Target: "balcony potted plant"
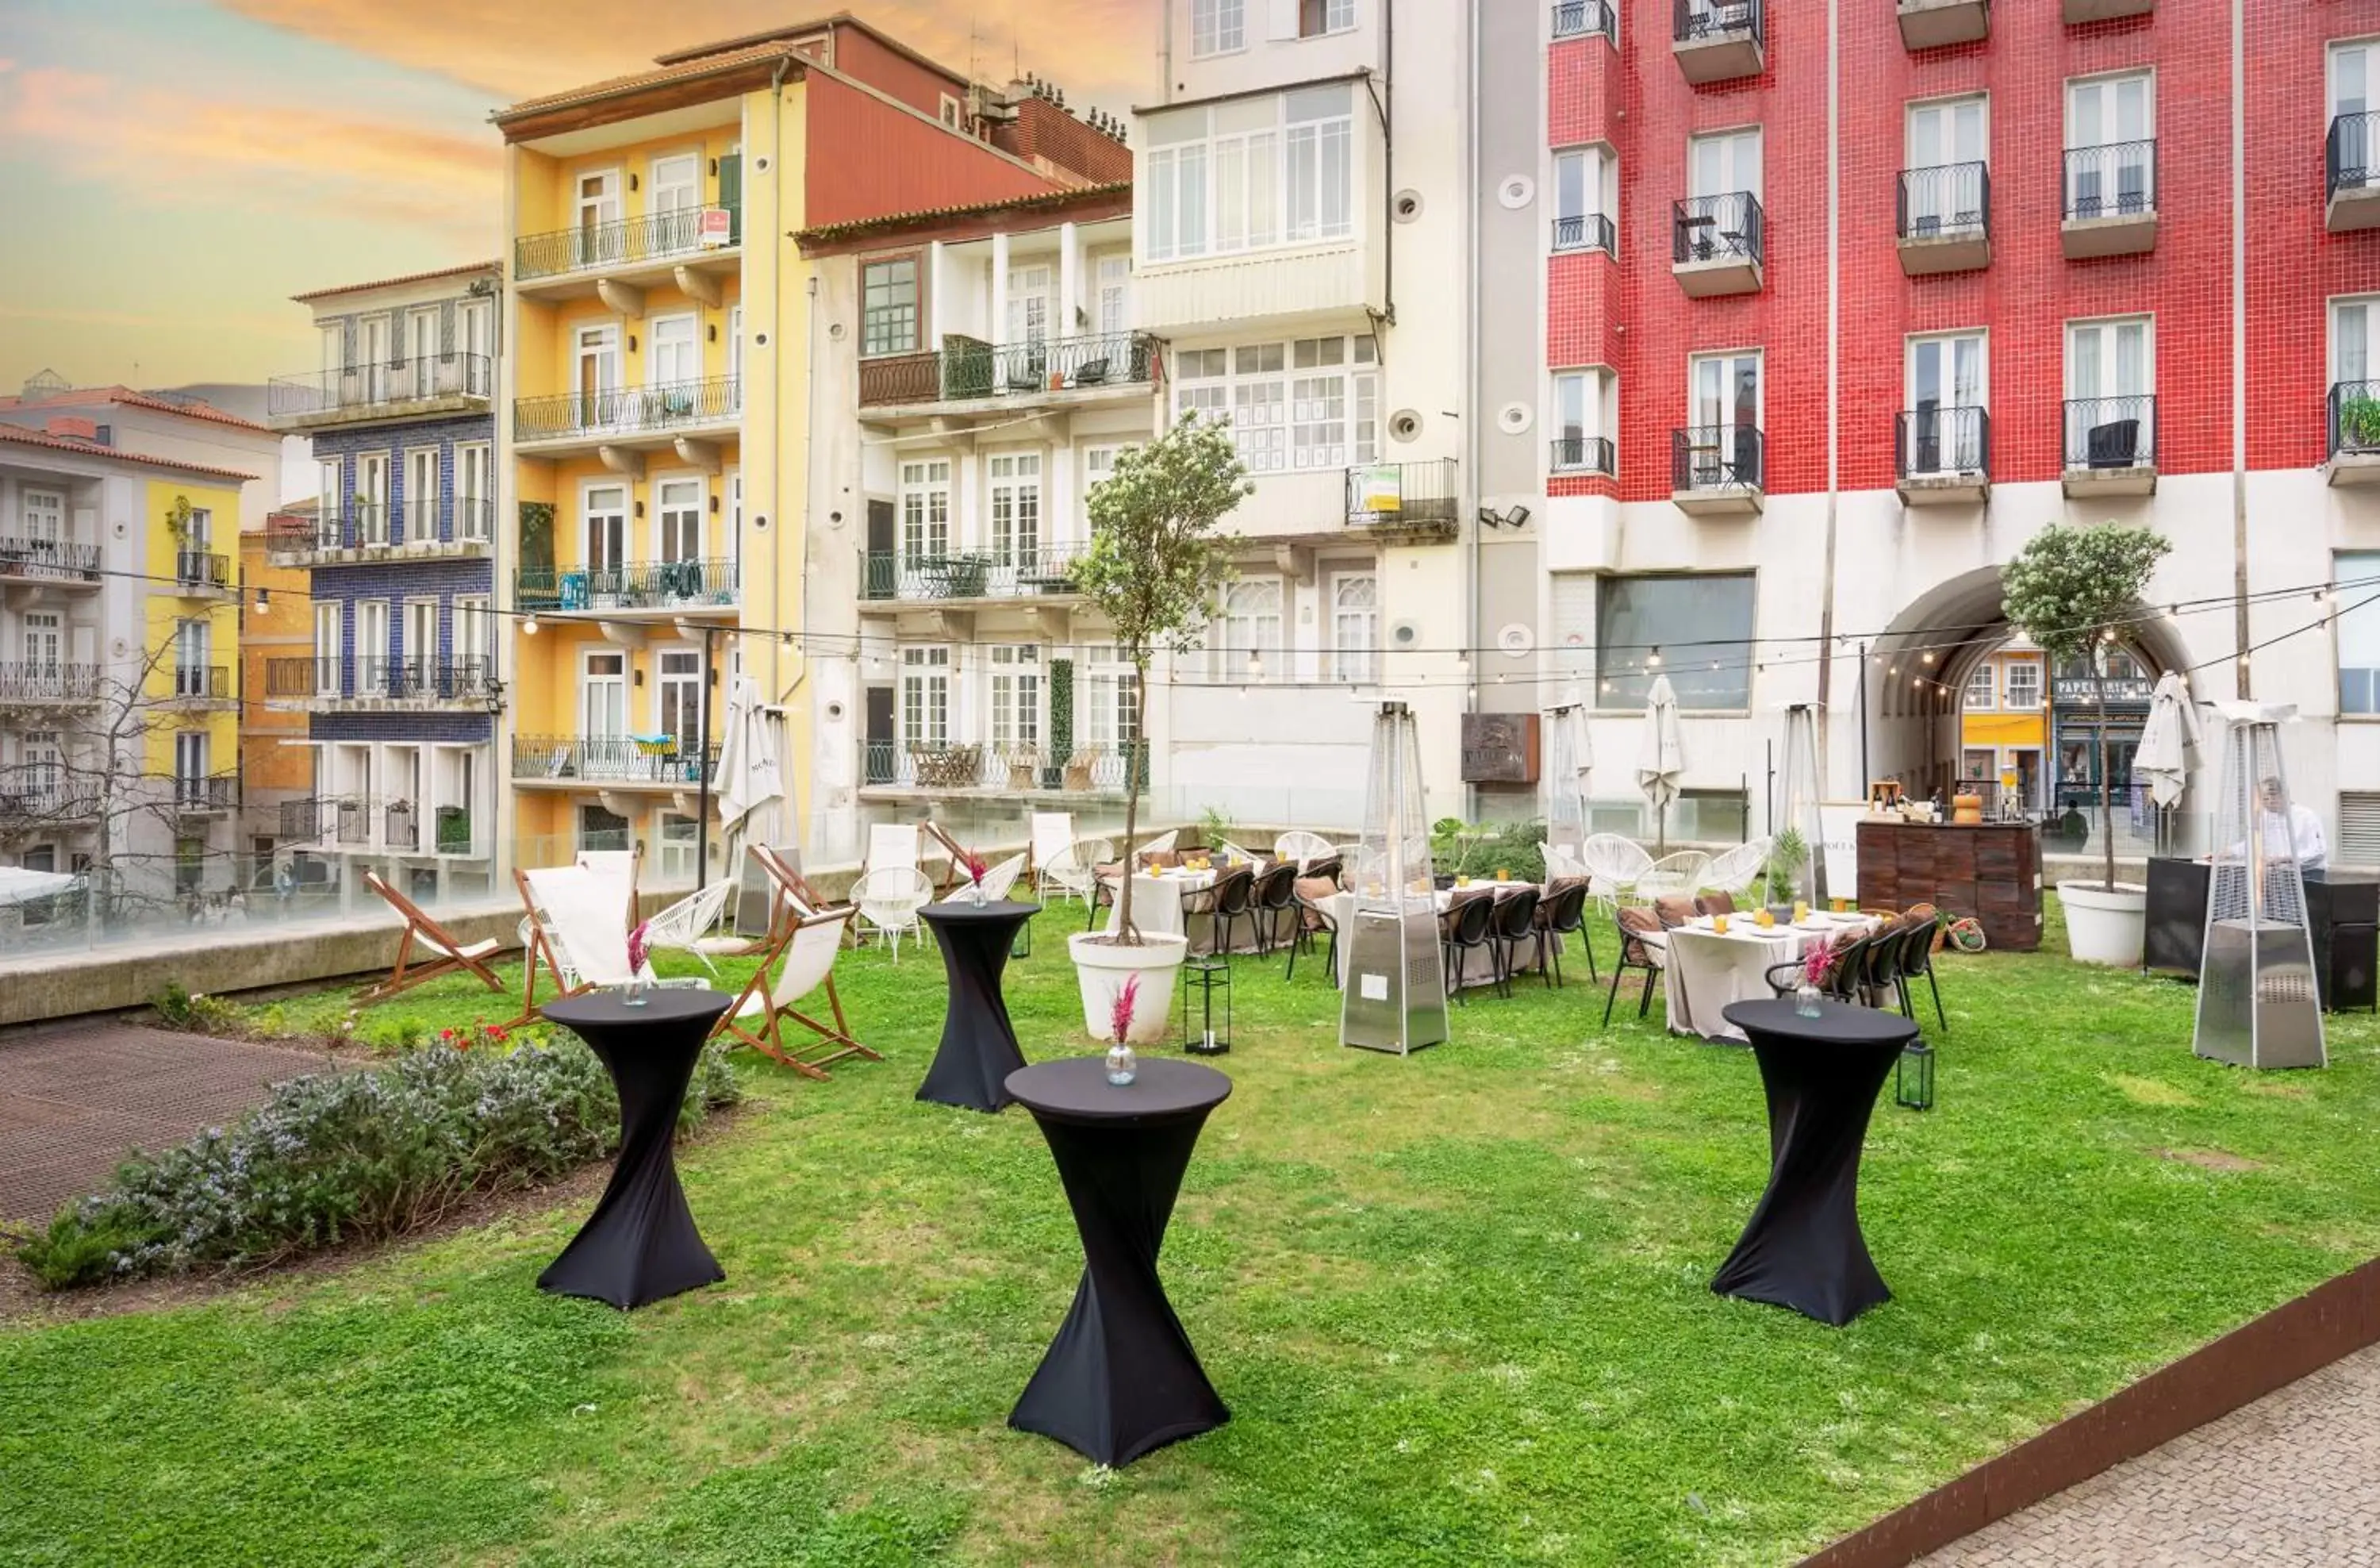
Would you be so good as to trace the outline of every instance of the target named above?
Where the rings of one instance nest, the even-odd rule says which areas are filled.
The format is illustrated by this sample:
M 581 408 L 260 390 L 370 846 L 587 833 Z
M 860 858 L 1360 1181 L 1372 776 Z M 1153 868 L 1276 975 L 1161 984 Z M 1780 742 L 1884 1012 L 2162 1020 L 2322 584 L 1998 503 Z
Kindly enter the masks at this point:
M 2132 614 L 2158 562 L 2170 550 L 2170 541 L 2143 527 L 2124 527 L 2109 522 L 2083 529 L 2052 525 L 2030 541 L 2003 571 L 2004 615 L 2017 629 L 2048 652 L 2053 662 L 2086 659 L 2096 689 L 2095 710 L 2107 713 L 2106 664 L 2124 620 Z M 2142 958 L 2146 890 L 2140 884 L 2117 881 L 2106 724 L 2097 731 L 2098 809 L 2103 873 L 2097 881 L 2061 881 L 2056 885 L 2066 917 L 2070 955 L 2081 962 L 2135 967 Z
M 2380 448 L 2380 397 L 2362 392 L 2344 400 L 2339 406 L 2339 445 L 2345 449 L 2362 451 Z
M 1254 490 L 1226 428 L 1200 421 L 1193 412 L 1150 444 L 1119 455 L 1111 477 L 1088 493 L 1093 541 L 1077 571 L 1083 590 L 1109 625 L 1114 646 L 1135 670 L 1133 742 L 1126 754 L 1124 844 L 1126 858 L 1111 929 L 1070 937 L 1087 1031 L 1096 1038 L 1111 1026 L 1116 1000 L 1128 979 L 1138 975 L 1132 1039 L 1144 1043 L 1157 1039 L 1171 1015 L 1171 992 L 1188 943 L 1183 935 L 1141 933 L 1133 922 L 1133 856 L 1138 830 L 1139 748 L 1145 746 L 1148 668 L 1160 648 L 1181 653 L 1196 648 L 1211 618 L 1215 593 L 1230 575 L 1229 537 L 1216 534 L 1216 525 Z

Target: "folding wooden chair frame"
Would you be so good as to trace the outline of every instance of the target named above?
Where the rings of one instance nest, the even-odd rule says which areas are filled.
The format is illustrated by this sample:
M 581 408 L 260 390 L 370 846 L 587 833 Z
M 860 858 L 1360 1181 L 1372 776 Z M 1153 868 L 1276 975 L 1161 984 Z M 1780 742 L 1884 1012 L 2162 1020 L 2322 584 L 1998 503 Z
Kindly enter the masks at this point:
M 754 972 L 713 1032 L 712 1038 L 730 1037 L 812 1079 L 828 1081 L 827 1066 L 856 1055 L 880 1062 L 881 1054 L 857 1041 L 849 1032 L 831 968 L 820 981 L 834 1019 L 832 1028 L 791 1004 L 779 1008 L 771 1005 L 768 993 L 770 976 L 802 930 L 850 921 L 857 911 L 850 906 L 813 914 L 791 923 Z M 781 1022 L 788 1017 L 820 1037 L 821 1044 L 810 1055 L 784 1044 Z M 758 1030 L 742 1027 L 737 1020 L 757 991 L 763 1009 Z
M 503 984 L 487 966 L 486 954 L 473 952 L 474 944 L 462 944 L 377 874 L 367 870 L 363 875 L 364 882 L 407 921 L 390 977 L 357 994 L 358 1003 L 377 1003 L 454 970 L 466 969 L 478 977 L 492 991 L 502 992 Z M 424 940 L 424 946 L 443 949 L 437 957 L 418 967 L 408 967 L 417 934 Z
M 558 991 L 552 1000 L 559 1001 L 584 994 L 595 989 L 591 982 L 582 981 L 575 987 L 568 987 L 563 978 L 561 963 L 553 949 L 552 939 L 540 919 L 536 897 L 522 869 L 515 868 L 513 875 L 526 912 L 529 934 L 524 951 L 524 1011 L 507 1025 L 508 1028 L 519 1027 L 537 1019 L 539 1004 L 535 1001 L 535 978 L 540 960 L 545 964 Z
M 749 855 L 761 869 L 765 879 L 772 884 L 770 899 L 770 923 L 765 933 L 734 955 L 743 956 L 779 953 L 790 934 L 789 898 L 813 912 L 826 908 L 830 903 L 796 870 L 787 864 L 773 845 L 756 844 L 749 845 Z

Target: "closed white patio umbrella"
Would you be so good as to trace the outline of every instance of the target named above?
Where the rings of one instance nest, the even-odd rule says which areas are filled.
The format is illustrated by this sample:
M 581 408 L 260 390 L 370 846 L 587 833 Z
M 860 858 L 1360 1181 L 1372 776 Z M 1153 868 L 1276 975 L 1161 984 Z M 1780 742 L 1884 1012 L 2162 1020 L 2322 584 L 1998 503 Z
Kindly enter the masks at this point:
M 1656 677 L 1650 688 L 1636 773 L 1639 789 L 1657 810 L 1657 849 L 1666 849 L 1666 808 L 1679 795 L 1685 763 L 1675 693 L 1666 675 Z
M 733 836 L 755 812 L 785 798 L 782 764 L 777 755 L 757 683 L 747 675 L 739 679 L 731 692 L 725 715 L 719 771 L 720 784 L 719 806 L 722 829 Z
M 1545 812 L 1548 826 L 1548 842 L 1575 856 L 1583 845 L 1591 761 L 1586 710 L 1574 699 L 1548 716 L 1544 775 Z
M 2140 745 L 2134 760 L 2134 770 L 2145 782 L 2151 801 L 2162 811 L 2177 805 L 2184 793 L 2187 769 L 2186 750 L 2200 745 L 2201 725 L 2190 695 L 2186 676 L 2176 671 L 2163 675 L 2154 690 Z

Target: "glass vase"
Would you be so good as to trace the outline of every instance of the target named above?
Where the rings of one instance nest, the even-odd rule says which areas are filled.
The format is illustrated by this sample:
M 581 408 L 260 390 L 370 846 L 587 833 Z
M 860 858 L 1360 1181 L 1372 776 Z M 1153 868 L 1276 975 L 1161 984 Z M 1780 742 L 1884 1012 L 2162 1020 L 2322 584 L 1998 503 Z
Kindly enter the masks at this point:
M 988 903 L 986 891 L 979 881 L 970 881 L 963 891 L 963 899 L 974 907 L 982 907 Z
M 1799 986 L 1795 993 L 1796 1013 L 1801 1016 L 1815 1018 L 1821 1015 L 1823 994 L 1819 988 L 1805 978 Z
M 1111 1046 L 1106 1055 L 1106 1074 L 1108 1080 L 1112 1086 L 1124 1087 L 1134 1082 L 1137 1073 L 1137 1059 L 1134 1049 L 1126 1042 L 1119 1041 Z
M 628 1007 L 642 1007 L 648 1005 L 654 980 L 648 975 L 640 973 L 631 978 L 624 989 L 623 1004 Z

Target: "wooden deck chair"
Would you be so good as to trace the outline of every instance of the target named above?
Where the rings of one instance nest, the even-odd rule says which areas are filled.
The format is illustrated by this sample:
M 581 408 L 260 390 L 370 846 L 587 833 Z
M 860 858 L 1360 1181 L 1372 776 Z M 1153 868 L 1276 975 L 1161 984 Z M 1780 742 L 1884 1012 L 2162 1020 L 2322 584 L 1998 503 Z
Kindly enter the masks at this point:
M 945 898 L 966 879 L 965 861 L 969 852 L 938 823 L 929 821 L 921 825 L 924 837 L 941 849 L 948 863 L 948 874 L 941 882 L 934 884 L 935 897 Z
M 367 870 L 362 877 L 366 886 L 389 905 L 406 923 L 390 977 L 357 994 L 358 1003 L 381 1001 L 458 968 L 470 971 L 492 991 L 501 991 L 504 988 L 485 962 L 502 947 L 495 938 L 464 945 L 377 874 Z M 410 966 L 416 941 L 431 955 L 430 961 L 416 966 Z
M 612 902 L 625 891 L 614 878 L 579 867 L 516 870 L 515 878 L 527 915 L 528 930 L 522 1012 L 510 1027 L 517 1027 L 536 1019 L 535 982 L 540 964 L 543 965 L 557 989 L 556 1001 L 582 994 L 601 985 L 624 985 L 631 978 L 626 954 L 627 927 Z
M 843 930 L 856 911 L 847 906 L 805 915 L 791 925 L 782 941 L 766 955 L 713 1033 L 746 1044 L 808 1077 L 825 1081 L 828 1065 L 856 1055 L 880 1061 L 881 1055 L 852 1037 L 831 973 L 842 942 Z M 822 988 L 833 1020 L 831 1026 L 802 1011 L 798 1003 Z M 787 1043 L 783 1025 L 788 1018 L 818 1039 Z

